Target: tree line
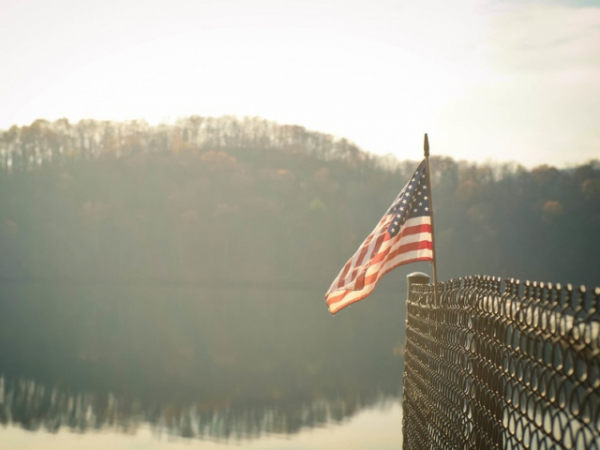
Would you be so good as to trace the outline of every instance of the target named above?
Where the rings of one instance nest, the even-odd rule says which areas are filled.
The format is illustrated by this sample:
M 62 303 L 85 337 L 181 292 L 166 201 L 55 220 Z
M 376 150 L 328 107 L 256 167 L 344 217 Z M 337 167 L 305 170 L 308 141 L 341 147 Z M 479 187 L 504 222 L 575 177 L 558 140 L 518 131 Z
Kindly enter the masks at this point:
M 414 161 L 396 161 L 367 154 L 348 141 L 295 126 L 281 125 L 255 118 L 206 118 L 193 116 L 171 125 L 150 126 L 144 122 L 56 121 L 37 120 L 29 126 L 11 128 L 0 136 L 0 268 L 0 278 L 26 280 L 222 283 L 292 286 L 308 284 L 325 288 L 375 224 L 417 165 Z M 528 170 L 517 164 L 477 164 L 434 156 L 431 162 L 436 221 L 436 244 L 441 278 L 481 273 L 526 279 L 598 284 L 597 256 L 600 249 L 600 162 L 594 161 L 564 170 L 545 165 Z
M 73 124 L 67 119 L 61 119 L 54 122 L 38 119 L 28 126 L 13 126 L 8 130 L 0 132 L 0 168 L 32 168 L 65 156 L 89 159 L 109 154 L 120 156 L 138 153 L 171 152 L 177 154 L 194 149 L 239 148 L 265 148 L 310 154 L 322 159 L 341 159 L 361 161 L 369 156 L 346 139 L 336 139 L 332 135 L 311 131 L 297 125 L 282 125 L 256 117 L 237 118 L 233 116 L 211 117 L 190 116 L 179 120 L 171 125 L 164 124 L 153 126 L 142 120 L 122 122 L 89 120 L 83 120 Z

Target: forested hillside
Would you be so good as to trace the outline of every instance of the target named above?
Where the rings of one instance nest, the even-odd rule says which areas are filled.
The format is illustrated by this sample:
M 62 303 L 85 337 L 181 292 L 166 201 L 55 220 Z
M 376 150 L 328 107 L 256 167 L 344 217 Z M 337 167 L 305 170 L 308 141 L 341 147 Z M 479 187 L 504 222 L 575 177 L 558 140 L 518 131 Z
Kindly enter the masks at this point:
M 86 120 L 73 125 L 63 119 L 52 123 L 42 120 L 0 134 L 0 272 L 1 280 L 37 280 L 68 282 L 173 282 L 275 286 L 308 285 L 325 289 L 381 216 L 417 165 L 421 148 L 405 149 L 412 162 L 401 162 L 366 154 L 350 142 L 295 126 L 279 125 L 259 119 L 189 117 L 171 125 L 150 126 L 142 122 L 115 123 Z M 480 165 L 434 156 L 431 162 L 440 278 L 481 273 L 549 281 L 598 284 L 600 280 L 597 260 L 600 249 L 600 165 L 599 161 L 564 170 L 545 166 L 527 170 L 517 164 Z

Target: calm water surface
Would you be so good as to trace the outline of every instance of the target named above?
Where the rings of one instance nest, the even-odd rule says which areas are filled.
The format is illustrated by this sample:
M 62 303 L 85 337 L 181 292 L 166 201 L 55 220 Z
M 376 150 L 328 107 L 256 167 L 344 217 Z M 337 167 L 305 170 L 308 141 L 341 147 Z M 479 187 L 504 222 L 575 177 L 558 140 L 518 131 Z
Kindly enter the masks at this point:
M 32 449 L 99 450 L 108 448 L 118 450 L 137 448 L 164 450 L 185 450 L 198 448 L 204 450 L 225 450 L 231 448 L 255 450 L 264 449 L 300 450 L 305 449 L 363 449 L 374 448 L 383 450 L 401 448 L 402 436 L 400 427 L 402 419 L 400 403 L 393 403 L 360 412 L 346 422 L 302 431 L 296 434 L 288 435 L 277 434 L 264 436 L 260 439 L 219 441 L 187 439 L 170 435 L 157 433 L 145 425 L 132 433 L 124 433 L 107 431 L 78 434 L 65 430 L 50 434 L 45 431 L 33 433 L 18 427 L 8 427 L 1 430 L 0 449 L 13 449 L 17 450 Z
M 124 448 L 274 448 L 291 449 L 326 448 L 401 448 L 401 397 L 404 335 L 401 326 L 404 320 L 400 294 L 385 288 L 362 306 L 354 307 L 333 317 L 326 311 L 321 290 L 247 289 L 208 289 L 186 286 L 132 286 L 29 284 L 11 283 L 0 287 L 0 448 Z

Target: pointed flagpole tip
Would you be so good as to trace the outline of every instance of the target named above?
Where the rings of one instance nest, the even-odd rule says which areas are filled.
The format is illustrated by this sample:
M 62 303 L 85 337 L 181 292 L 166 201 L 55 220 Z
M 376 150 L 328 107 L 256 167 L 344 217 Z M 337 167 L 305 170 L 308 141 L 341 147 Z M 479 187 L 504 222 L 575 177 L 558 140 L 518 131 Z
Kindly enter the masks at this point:
M 429 157 L 429 149 L 430 151 L 428 137 L 427 133 L 425 133 L 424 138 L 424 155 L 425 157 Z

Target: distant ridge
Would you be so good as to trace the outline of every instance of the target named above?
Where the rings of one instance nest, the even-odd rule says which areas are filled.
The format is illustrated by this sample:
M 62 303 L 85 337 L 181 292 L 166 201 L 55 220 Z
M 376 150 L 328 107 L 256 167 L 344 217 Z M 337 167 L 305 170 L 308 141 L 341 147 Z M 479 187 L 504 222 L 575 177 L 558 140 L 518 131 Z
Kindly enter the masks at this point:
M 191 116 L 170 125 L 149 125 L 143 121 L 117 122 L 86 120 L 73 124 L 64 119 L 53 122 L 38 120 L 29 126 L 9 128 L 0 138 L 0 280 L 76 280 L 80 282 L 157 283 L 259 287 L 321 286 L 322 292 L 371 230 L 417 165 L 413 162 L 387 159 L 366 153 L 348 141 L 292 125 L 281 125 L 258 118 L 210 117 Z M 596 284 L 597 268 L 590 264 L 600 252 L 600 163 L 596 161 L 564 170 L 546 166 L 528 170 L 516 164 L 476 164 L 432 155 L 431 177 L 436 199 L 436 239 L 441 280 L 472 273 L 521 274 L 522 278 Z
M 91 158 L 107 155 L 121 155 L 149 152 L 172 152 L 177 153 L 194 150 L 215 150 L 237 148 L 253 148 L 270 149 L 310 155 L 326 160 L 336 159 L 350 161 L 357 163 L 379 158 L 367 153 L 345 138 L 335 138 L 329 134 L 308 130 L 300 125 L 284 125 L 256 117 L 239 118 L 232 116 L 211 117 L 189 116 L 178 120 L 172 124 L 149 125 L 145 120 L 136 120 L 119 122 L 87 119 L 72 124 L 68 119 L 61 119 L 51 122 L 40 118 L 27 126 L 13 126 L 8 130 L 0 132 L 0 167 L 7 168 L 33 167 L 64 156 Z

